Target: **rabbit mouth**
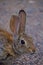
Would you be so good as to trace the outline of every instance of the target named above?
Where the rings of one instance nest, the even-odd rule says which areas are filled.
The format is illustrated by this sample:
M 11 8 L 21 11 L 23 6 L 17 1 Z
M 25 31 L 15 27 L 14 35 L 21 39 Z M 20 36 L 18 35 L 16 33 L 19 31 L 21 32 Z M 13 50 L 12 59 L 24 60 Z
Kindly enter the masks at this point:
M 35 52 L 35 49 L 28 49 L 28 51 L 32 54 L 36 53 Z

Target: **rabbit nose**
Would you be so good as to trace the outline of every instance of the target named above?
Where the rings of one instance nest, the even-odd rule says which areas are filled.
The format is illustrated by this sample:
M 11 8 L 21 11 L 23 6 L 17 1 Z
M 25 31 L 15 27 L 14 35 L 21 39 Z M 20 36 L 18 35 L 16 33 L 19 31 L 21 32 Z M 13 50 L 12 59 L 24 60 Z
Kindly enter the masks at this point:
M 35 49 L 34 51 L 33 49 L 31 54 L 32 56 L 35 52 Z

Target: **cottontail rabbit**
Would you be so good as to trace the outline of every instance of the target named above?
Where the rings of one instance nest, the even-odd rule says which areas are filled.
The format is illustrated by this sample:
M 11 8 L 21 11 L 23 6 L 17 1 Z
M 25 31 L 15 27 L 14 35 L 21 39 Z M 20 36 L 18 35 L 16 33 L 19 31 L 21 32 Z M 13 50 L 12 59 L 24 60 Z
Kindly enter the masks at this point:
M 33 43 L 33 40 L 31 36 L 27 36 L 27 34 L 25 32 L 26 19 L 26 14 L 24 10 L 20 10 L 18 16 L 12 15 L 10 22 L 10 26 L 11 30 L 13 33 L 15 37 L 14 36 L 15 42 L 13 46 L 14 49 L 16 49 L 16 53 L 22 54 L 23 53 L 29 52 L 34 53 L 36 49 Z M 17 25 L 18 27 L 17 23 L 19 22 L 19 23 L 18 32 L 17 30 Z M 16 36 L 16 40 L 15 38 Z
M 14 34 L 11 34 L 6 31 L 0 29 L 0 51 L 1 49 L 0 56 L 1 60 L 4 56 L 5 59 L 8 54 L 9 54 L 13 56 L 14 56 L 15 59 L 17 55 L 18 56 L 24 53 L 25 53 L 29 52 L 34 53 L 36 49 L 33 43 L 33 41 L 32 37 L 26 35 L 25 30 L 26 18 L 26 14 L 24 10 L 20 10 L 18 16 L 14 15 L 13 14 L 10 20 L 10 28 L 13 33 Z M 18 25 L 18 23 L 19 23 L 19 24 Z M 18 29 L 17 30 L 17 28 L 18 28 Z M 2 46 L 1 47 L 1 45 L 2 45 Z M 1 55 L 2 55 L 2 56 L 1 57 Z

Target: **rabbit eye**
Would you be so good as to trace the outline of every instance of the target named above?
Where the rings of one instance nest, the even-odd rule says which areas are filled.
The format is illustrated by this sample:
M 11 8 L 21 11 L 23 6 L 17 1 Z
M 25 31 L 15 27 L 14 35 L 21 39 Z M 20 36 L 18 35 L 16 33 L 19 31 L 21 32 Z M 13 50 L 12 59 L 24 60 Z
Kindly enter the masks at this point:
M 21 44 L 25 44 L 25 41 L 23 40 L 21 40 Z

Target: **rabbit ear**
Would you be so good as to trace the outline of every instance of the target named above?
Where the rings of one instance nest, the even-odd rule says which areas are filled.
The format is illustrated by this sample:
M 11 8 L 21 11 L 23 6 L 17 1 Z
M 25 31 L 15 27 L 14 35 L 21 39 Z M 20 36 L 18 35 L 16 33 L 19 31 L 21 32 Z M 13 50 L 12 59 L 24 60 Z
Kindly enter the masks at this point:
M 19 13 L 19 18 L 20 24 L 18 33 L 20 34 L 24 32 L 25 30 L 26 18 L 26 14 L 24 10 L 20 10 Z
M 10 28 L 14 35 L 17 34 L 17 33 L 18 28 L 17 30 L 19 22 L 19 17 L 15 15 L 12 15 L 10 21 Z

